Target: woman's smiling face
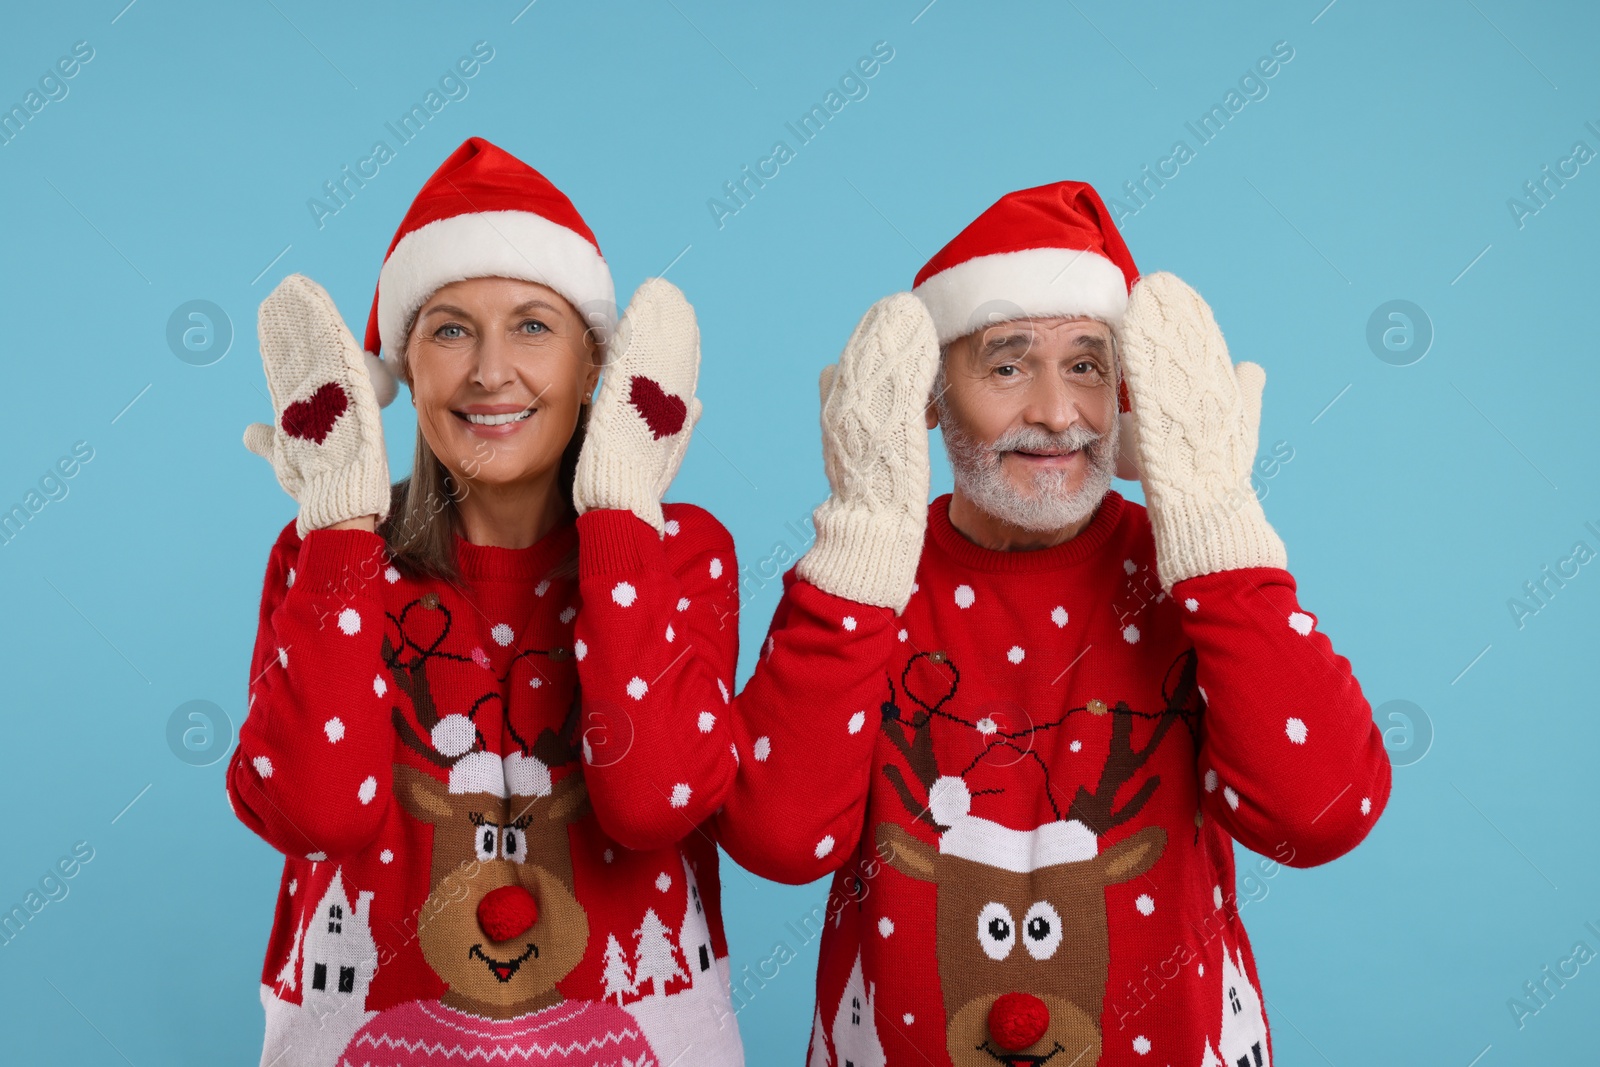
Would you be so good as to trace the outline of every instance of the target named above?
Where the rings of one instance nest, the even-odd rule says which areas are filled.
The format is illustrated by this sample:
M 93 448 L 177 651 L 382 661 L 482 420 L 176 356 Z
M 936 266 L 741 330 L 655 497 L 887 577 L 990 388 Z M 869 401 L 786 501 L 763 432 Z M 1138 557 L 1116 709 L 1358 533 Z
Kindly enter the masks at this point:
M 452 283 L 437 290 L 419 310 L 410 331 L 405 362 L 421 435 L 459 485 L 505 486 L 554 476 L 576 427 L 585 399 L 592 395 L 600 370 L 588 325 L 567 300 L 545 285 L 513 279 L 486 276 Z

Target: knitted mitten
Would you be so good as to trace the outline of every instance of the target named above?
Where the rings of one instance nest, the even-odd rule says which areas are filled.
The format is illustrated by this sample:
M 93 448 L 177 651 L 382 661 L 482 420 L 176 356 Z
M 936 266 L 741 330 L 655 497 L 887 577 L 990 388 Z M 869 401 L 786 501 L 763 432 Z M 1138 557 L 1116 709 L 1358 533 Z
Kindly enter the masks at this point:
M 836 367 L 825 368 L 821 378 L 824 463 L 832 493 L 814 512 L 816 540 L 797 564 L 798 576 L 825 591 L 857 602 L 903 610 L 908 601 L 923 543 L 929 492 L 928 432 L 923 417 L 940 358 L 935 328 L 922 302 L 905 292 L 878 301 L 857 325 Z
M 258 332 L 265 372 L 276 416 L 276 425 L 250 424 L 242 435 L 247 448 L 271 462 L 281 486 L 301 505 L 296 528 L 300 536 L 347 519 L 373 514 L 381 521 L 389 512 L 390 486 L 378 404 L 361 346 L 355 341 L 326 291 L 302 275 L 290 275 L 260 304 Z
M 666 526 L 660 500 L 680 467 L 703 406 L 694 395 L 699 367 L 699 336 L 694 310 L 675 286 L 660 278 L 647 280 L 636 290 L 616 331 L 611 359 L 594 403 L 575 473 L 574 500 L 578 514 L 591 509 L 628 509 L 663 535 Z
M 1256 452 L 1265 370 L 1250 361 L 1233 364 L 1210 309 L 1194 290 L 1168 272 L 1143 277 L 1131 292 L 1124 325 L 1124 361 L 1143 484 L 1151 516 L 1160 582 L 1167 592 L 1182 579 L 1228 569 L 1287 566 L 1285 546 L 1267 521 L 1250 482 Z

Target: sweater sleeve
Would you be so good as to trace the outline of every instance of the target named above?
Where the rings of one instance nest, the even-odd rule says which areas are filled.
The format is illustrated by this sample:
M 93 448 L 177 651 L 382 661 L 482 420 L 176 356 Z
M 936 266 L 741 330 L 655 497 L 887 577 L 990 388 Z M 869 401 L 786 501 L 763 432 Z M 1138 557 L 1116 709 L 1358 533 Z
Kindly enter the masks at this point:
M 1243 845 L 1292 866 L 1307 867 L 1331 861 L 1352 849 L 1364 838 L 1387 803 L 1392 771 L 1378 726 L 1350 666 L 1297 601 L 1295 579 L 1278 568 L 1246 568 L 1199 576 L 1178 582 L 1171 591 L 1184 631 L 1196 648 L 1197 678 L 1206 706 L 1199 766 L 1203 810 Z
M 735 862 L 762 877 L 787 884 L 803 884 L 838 870 L 856 850 L 863 828 L 882 704 L 887 694 L 885 669 L 897 640 L 898 620 L 891 610 L 842 599 L 799 579 L 792 568 L 784 577 L 784 590 L 752 675 L 736 701 L 735 731 L 740 760 L 737 778 L 717 821 L 719 841 Z
M 721 805 L 734 776 L 736 758 L 728 714 L 738 650 L 737 570 L 732 537 L 707 511 L 681 504 L 667 506 L 666 537 L 625 509 L 594 509 L 579 516 L 579 578 L 582 606 L 575 624 L 574 651 L 581 689 L 581 730 L 586 788 L 602 829 L 622 846 L 639 850 L 671 846 L 692 832 Z
M 379 535 L 359 530 L 317 530 L 299 540 L 291 521 L 272 549 L 267 566 L 249 684 L 249 707 L 227 775 L 227 791 L 235 813 L 252 830 L 285 855 L 318 858 L 356 853 L 375 837 L 388 804 L 394 736 L 381 685 L 384 609 L 381 595 L 384 546 Z

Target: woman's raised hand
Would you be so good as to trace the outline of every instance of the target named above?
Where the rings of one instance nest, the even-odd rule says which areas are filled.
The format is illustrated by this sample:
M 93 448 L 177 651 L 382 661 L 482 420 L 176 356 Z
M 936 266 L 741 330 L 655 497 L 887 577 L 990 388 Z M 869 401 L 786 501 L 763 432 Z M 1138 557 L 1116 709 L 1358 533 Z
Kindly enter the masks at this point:
M 679 469 L 702 405 L 694 395 L 699 367 L 699 334 L 694 311 L 681 292 L 669 282 L 659 278 L 646 280 L 635 292 L 617 328 L 610 361 L 594 403 L 575 474 L 574 503 L 579 514 L 591 509 L 627 509 L 662 533 L 666 530 L 661 499 Z
M 299 504 L 298 535 L 369 515 L 381 521 L 389 512 L 390 486 L 378 403 L 364 356 L 325 289 L 298 273 L 285 278 L 259 307 L 258 326 L 260 348 L 275 415 L 274 424 L 249 424 L 243 435 L 245 446 L 271 463 L 280 484 Z

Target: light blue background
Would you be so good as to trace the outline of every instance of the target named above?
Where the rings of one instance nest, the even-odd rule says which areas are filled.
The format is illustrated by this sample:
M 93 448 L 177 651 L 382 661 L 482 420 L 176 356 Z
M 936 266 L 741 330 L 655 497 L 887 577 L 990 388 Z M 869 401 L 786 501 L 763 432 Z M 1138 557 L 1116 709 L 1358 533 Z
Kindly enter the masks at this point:
M 1295 458 L 1263 485 L 1306 603 L 1354 666 L 1374 706 L 1404 698 L 1422 707 L 1435 737 L 1425 759 L 1397 769 L 1391 806 L 1364 846 L 1325 869 L 1278 872 L 1247 907 L 1282 1065 L 1593 1063 L 1600 964 L 1589 964 L 1519 1030 L 1506 1003 L 1600 924 L 1594 675 L 1600 564 L 1589 564 L 1519 630 L 1506 603 L 1581 540 L 1600 550 L 1595 418 L 1598 163 L 1589 165 L 1519 230 L 1506 201 L 1600 125 L 1594 6 L 1481 1 L 983 4 L 962 0 L 763 6 L 672 0 L 586 6 L 560 0 L 351 5 L 111 1 L 12 7 L 0 39 L 0 104 L 10 105 L 79 39 L 96 55 L 0 154 L 6 234 L 0 264 L 7 388 L 0 392 L 0 506 L 10 508 L 80 439 L 95 456 L 0 554 L 4 696 L 0 909 L 9 909 L 80 839 L 96 855 L 0 955 L 0 1061 L 133 1065 L 255 1063 L 263 1024 L 256 990 L 280 860 L 230 815 L 220 762 L 196 769 L 168 751 L 166 720 L 185 700 L 213 700 L 239 723 L 266 549 L 293 506 L 238 438 L 245 423 L 270 415 L 254 339 L 255 306 L 285 273 L 303 272 L 326 284 L 359 334 L 391 232 L 423 179 L 466 136 L 482 134 L 542 169 L 573 197 L 599 237 L 623 294 L 664 267 L 698 307 L 704 336 L 704 422 L 673 495 L 709 506 L 734 532 L 745 563 L 765 558 L 823 496 L 813 382 L 871 300 L 908 285 L 923 260 L 1003 191 L 1063 178 L 1088 179 L 1109 196 L 1156 161 L 1280 39 L 1295 58 L 1125 226 L 1140 267 L 1178 272 L 1213 304 L 1234 353 L 1268 368 L 1262 443 L 1288 441 Z M 495 58 L 320 231 L 305 204 L 480 39 Z M 895 53 L 868 87 L 720 230 L 706 202 L 770 145 L 880 39 Z M 751 1064 L 800 1064 L 810 1023 L 813 944 L 740 1015 Z M 725 911 L 736 963 L 754 962 L 825 889 L 764 884 L 728 866 Z M 164 338 L 172 310 L 194 298 L 220 304 L 237 332 L 226 358 L 202 368 L 178 360 Z M 1410 367 L 1380 362 L 1365 340 L 1369 314 L 1390 299 L 1414 300 L 1433 322 L 1432 350 Z M 776 583 L 751 583 L 742 633 L 753 651 L 776 601 Z M 385 419 L 397 477 L 408 465 L 414 427 L 403 399 Z

